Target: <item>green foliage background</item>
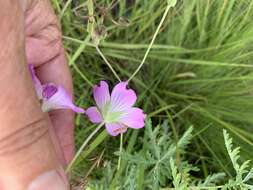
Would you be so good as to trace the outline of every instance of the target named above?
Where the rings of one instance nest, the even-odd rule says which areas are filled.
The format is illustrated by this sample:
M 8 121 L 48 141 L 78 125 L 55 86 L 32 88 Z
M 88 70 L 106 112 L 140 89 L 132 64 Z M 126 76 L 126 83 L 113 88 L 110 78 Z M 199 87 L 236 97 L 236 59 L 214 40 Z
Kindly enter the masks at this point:
M 223 185 L 219 188 L 251 189 L 247 186 L 225 186 L 229 179 L 237 185 L 242 183 L 232 178 L 240 173 L 246 174 L 234 168 L 228 151 L 233 151 L 225 146 L 222 129 L 226 129 L 233 138 L 235 144 L 241 147 L 241 158 L 236 160 L 241 163 L 253 157 L 253 63 L 253 0 L 178 0 L 176 7 L 171 9 L 162 27 L 145 64 L 139 73 L 130 83 L 130 87 L 135 89 L 139 96 L 137 105 L 143 108 L 148 115 L 148 123 L 145 129 L 137 131 L 129 130 L 124 137 L 124 151 L 121 156 L 123 160 L 120 170 L 117 170 L 117 164 L 119 145 L 119 138 L 108 137 L 104 131 L 94 138 L 89 147 L 85 150 L 72 169 L 73 185 L 81 189 L 80 184 L 84 184 L 83 188 L 98 189 L 166 189 L 174 188 L 185 189 L 206 187 L 214 185 Z M 71 0 L 65 1 L 53 0 L 54 7 L 61 20 L 63 31 L 63 37 L 73 75 L 74 80 L 77 103 L 85 108 L 94 104 L 91 94 L 92 85 L 96 84 L 101 80 L 106 80 L 113 86 L 117 81 L 94 47 L 87 30 L 89 22 L 94 24 L 96 37 L 101 38 L 100 47 L 102 51 L 122 79 L 127 80 L 139 65 L 142 59 L 167 5 L 167 1 L 159 0 L 114 0 L 94 0 L 94 13 L 86 0 Z M 84 117 L 78 116 L 76 120 L 76 141 L 78 148 L 95 127 Z

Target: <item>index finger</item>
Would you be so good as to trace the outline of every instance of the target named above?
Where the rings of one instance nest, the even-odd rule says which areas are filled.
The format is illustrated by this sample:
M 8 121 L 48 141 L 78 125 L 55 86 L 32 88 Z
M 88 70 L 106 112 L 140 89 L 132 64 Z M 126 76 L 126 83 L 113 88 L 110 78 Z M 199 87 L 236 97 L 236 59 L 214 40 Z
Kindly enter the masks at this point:
M 26 32 L 27 36 L 26 41 L 26 54 L 28 63 L 34 64 L 36 68 L 36 72 L 39 78 L 43 84 L 48 83 L 52 83 L 63 86 L 68 93 L 73 97 L 73 89 L 71 76 L 70 72 L 65 56 L 64 50 L 61 39 L 61 33 L 57 19 L 50 5 L 50 1 L 39 1 L 29 12 L 27 20 Z M 72 111 L 66 110 L 56 110 L 49 113 L 53 123 L 54 129 L 59 140 L 66 160 L 68 162 L 72 159 L 74 152 L 73 132 L 74 128 L 74 115 Z

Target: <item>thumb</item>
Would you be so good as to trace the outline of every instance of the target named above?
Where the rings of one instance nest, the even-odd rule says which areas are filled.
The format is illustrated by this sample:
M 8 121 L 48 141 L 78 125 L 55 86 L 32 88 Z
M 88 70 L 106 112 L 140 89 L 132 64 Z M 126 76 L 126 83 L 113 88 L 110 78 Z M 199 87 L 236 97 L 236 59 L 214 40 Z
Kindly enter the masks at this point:
M 6 131 L 0 135 L 0 188 L 2 190 L 65 190 L 69 189 L 68 188 L 67 180 L 61 165 L 58 160 L 49 132 L 47 119 L 41 117 L 21 128 L 17 128 L 8 132 Z M 5 137 L 2 135 L 5 134 Z

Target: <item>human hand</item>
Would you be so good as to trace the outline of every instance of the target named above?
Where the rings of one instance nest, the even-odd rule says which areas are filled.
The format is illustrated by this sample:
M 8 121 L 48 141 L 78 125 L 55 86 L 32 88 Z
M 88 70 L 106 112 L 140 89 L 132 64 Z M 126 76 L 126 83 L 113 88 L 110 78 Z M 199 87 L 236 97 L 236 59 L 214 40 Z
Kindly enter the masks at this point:
M 41 111 L 40 104 L 36 96 L 32 82 L 27 69 L 27 63 L 33 63 L 37 68 L 37 74 L 42 82 L 53 82 L 57 84 L 62 84 L 71 94 L 72 90 L 72 82 L 66 62 L 60 38 L 60 30 L 55 16 L 50 6 L 49 0 L 33 0 L 29 1 L 21 0 L 21 4 L 14 0 L 0 2 L 0 68 L 2 72 L 0 76 L 0 91 L 2 92 L 0 98 L 0 173 L 0 189 L 3 190 L 63 190 L 68 189 L 68 184 L 62 166 L 64 164 L 71 159 L 73 152 L 73 115 L 71 111 L 55 111 L 50 114 L 50 118 Z
M 38 77 L 42 83 L 54 83 L 58 85 L 62 85 L 72 96 L 72 82 L 68 66 L 65 57 L 61 39 L 61 30 L 56 16 L 53 11 L 49 0 L 30 0 L 26 6 L 25 28 L 26 42 L 26 52 L 27 62 L 35 65 Z M 68 110 L 56 110 L 49 113 L 53 125 L 53 129 L 50 129 L 57 152 L 62 164 L 66 165 L 72 158 L 74 153 L 73 130 L 74 129 L 73 120 L 74 116 L 72 111 Z

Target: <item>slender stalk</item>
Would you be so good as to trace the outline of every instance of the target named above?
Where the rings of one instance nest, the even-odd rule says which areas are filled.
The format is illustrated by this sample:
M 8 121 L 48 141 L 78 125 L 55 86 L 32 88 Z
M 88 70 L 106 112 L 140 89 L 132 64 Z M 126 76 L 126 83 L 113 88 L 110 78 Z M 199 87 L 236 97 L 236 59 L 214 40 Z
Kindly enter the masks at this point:
M 123 133 L 121 133 L 120 136 L 120 154 L 118 159 L 118 163 L 117 170 L 121 169 L 120 168 L 121 162 L 121 156 L 123 148 Z
M 118 75 L 109 62 L 101 51 L 99 47 L 98 46 L 97 44 L 95 47 L 97 51 L 103 59 L 110 69 L 117 79 L 121 82 L 121 80 L 119 76 Z
M 111 70 L 115 76 L 119 81 L 120 83 L 121 81 L 121 79 L 120 78 L 109 62 L 99 48 L 97 44 L 96 47 L 95 45 L 97 51 L 106 63 Z M 120 138 L 120 154 L 118 160 L 118 168 L 117 166 L 118 170 L 119 170 L 121 163 L 121 155 L 123 148 L 123 133 L 121 133 Z
M 121 81 L 121 79 L 120 78 L 109 62 L 104 55 L 98 46 L 99 45 L 95 45 L 95 47 L 97 51 L 103 59 L 110 69 L 114 75 L 118 80 L 120 83 Z M 120 138 L 120 154 L 118 160 L 118 170 L 120 169 L 121 161 L 121 155 L 123 147 L 123 133 L 121 133 Z
M 75 155 L 73 159 L 69 165 L 68 166 L 66 170 L 66 173 L 68 173 L 71 169 L 77 159 L 80 155 L 83 150 L 95 134 L 103 127 L 104 123 L 101 123 L 88 137 L 84 143 L 82 145 L 78 151 Z
M 87 35 L 83 42 L 82 42 L 78 48 L 75 52 L 73 56 L 71 58 L 69 62 L 69 66 L 72 66 L 79 57 L 86 47 L 86 46 L 90 39 L 91 38 L 90 35 Z
M 131 76 L 128 80 L 128 82 L 130 82 L 140 70 L 144 64 L 151 49 L 159 32 L 162 26 L 162 25 L 164 22 L 169 11 L 172 6 L 171 4 L 168 4 L 161 20 L 155 32 L 150 44 L 149 45 L 147 50 L 142 60 L 140 65 L 139 66 L 136 70 Z
M 83 78 L 85 82 L 86 81 L 87 82 L 89 86 L 93 87 L 93 84 L 84 74 L 78 67 L 76 64 L 73 64 L 73 67 L 76 71 L 82 78 L 82 80 Z
M 129 83 L 140 70 L 144 64 L 151 49 L 159 32 L 162 25 L 170 9 L 173 5 L 169 3 L 168 4 L 161 20 L 155 32 L 150 44 L 149 45 L 147 50 L 141 63 L 137 69 L 128 80 L 127 82 Z M 123 147 L 123 134 L 121 134 L 120 143 L 120 154 L 118 162 L 118 168 L 117 166 L 118 171 L 120 169 L 121 161 L 121 155 Z M 120 82 L 120 79 L 109 63 L 107 63 L 109 67 L 110 67 L 114 74 L 119 80 Z M 99 48 L 97 47 L 96 47 L 98 52 Z M 105 58 L 103 59 L 107 62 L 108 62 Z M 101 57 L 103 54 L 101 55 L 100 53 Z
M 65 12 L 69 6 L 71 4 L 72 0 L 68 0 L 65 4 L 65 5 L 62 10 L 60 14 L 60 21 L 62 19 L 65 13 Z

